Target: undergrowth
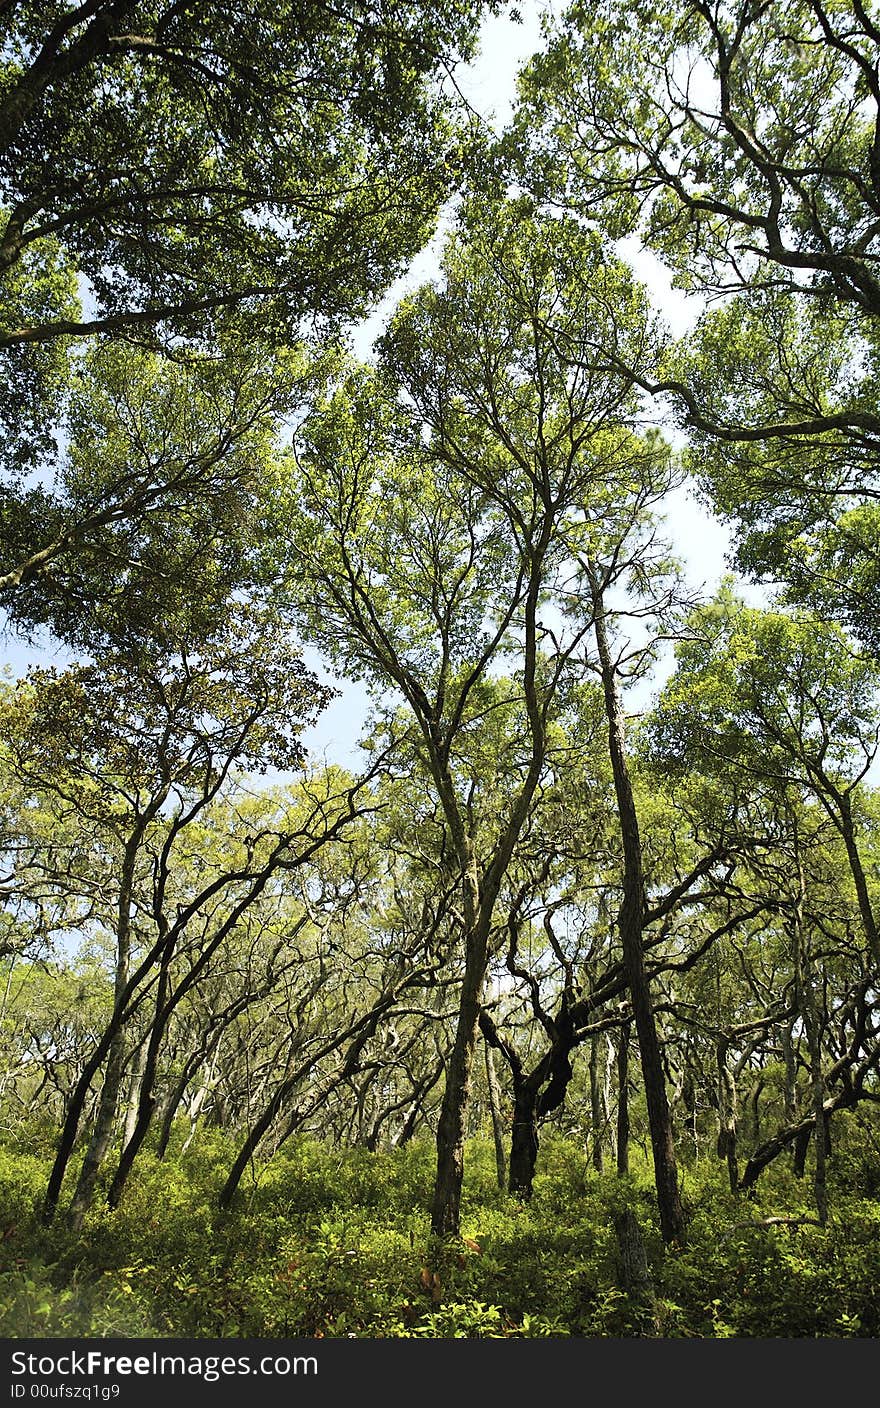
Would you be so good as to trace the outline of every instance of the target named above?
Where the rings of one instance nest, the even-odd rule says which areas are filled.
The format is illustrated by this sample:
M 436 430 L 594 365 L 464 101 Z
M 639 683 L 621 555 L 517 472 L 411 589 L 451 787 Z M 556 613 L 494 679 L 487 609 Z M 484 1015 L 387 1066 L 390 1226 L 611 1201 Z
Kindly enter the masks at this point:
M 880 1208 L 852 1159 L 835 1173 L 828 1226 L 814 1225 L 807 1180 L 797 1180 L 781 1162 L 769 1171 L 751 1200 L 725 1190 L 720 1165 L 706 1160 L 684 1173 L 683 1193 L 690 1220 L 687 1245 L 669 1250 L 661 1242 L 649 1172 L 644 1166 L 625 1179 L 588 1171 L 581 1151 L 570 1141 L 546 1136 L 532 1200 L 521 1203 L 496 1188 L 492 1150 L 478 1141 L 469 1145 L 461 1238 L 439 1245 L 430 1236 L 428 1219 L 433 1149 L 426 1143 L 379 1155 L 301 1140 L 252 1177 L 229 1214 L 219 1215 L 215 1202 L 234 1151 L 225 1137 L 207 1133 L 188 1150 L 162 1162 L 144 1154 L 121 1207 L 111 1214 L 99 1201 L 76 1236 L 62 1218 L 45 1228 L 36 1213 L 49 1170 L 48 1151 L 0 1150 L 0 1335 L 7 1337 L 233 1337 L 504 1338 L 638 1336 L 683 1337 L 872 1337 L 880 1332 Z M 636 1295 L 624 1289 L 613 1220 L 625 1207 L 635 1214 L 644 1240 L 651 1284 Z

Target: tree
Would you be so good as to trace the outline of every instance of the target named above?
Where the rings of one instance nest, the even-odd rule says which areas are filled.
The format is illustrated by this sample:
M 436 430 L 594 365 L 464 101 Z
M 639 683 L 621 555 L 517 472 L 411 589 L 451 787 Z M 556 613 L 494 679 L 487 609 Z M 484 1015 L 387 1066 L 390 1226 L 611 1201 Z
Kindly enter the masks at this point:
M 668 358 L 662 375 L 638 379 L 646 391 L 672 400 L 673 413 L 691 437 L 693 462 L 708 499 L 740 531 L 739 560 L 744 570 L 784 581 L 795 599 L 835 613 L 876 648 L 877 449 L 877 335 L 880 294 L 876 268 L 880 204 L 880 97 L 875 56 L 880 30 L 872 5 L 804 0 L 783 4 L 730 0 L 672 0 L 660 7 L 573 4 L 521 79 L 522 103 L 510 144 L 527 183 L 600 224 L 614 237 L 634 233 L 667 264 L 677 285 L 709 301 L 693 337 Z
M 835 624 L 801 613 L 747 609 L 725 586 L 715 600 L 692 618 L 693 636 L 678 647 L 678 668 L 668 683 L 651 726 L 653 748 L 675 773 L 698 767 L 725 785 L 748 783 L 755 797 L 763 797 L 768 819 L 767 853 L 750 862 L 773 896 L 788 953 L 790 1000 L 770 1028 L 781 1022 L 787 1067 L 793 1062 L 793 1019 L 801 1023 L 807 1046 L 812 1110 L 806 1117 L 796 1110 L 794 1070 L 788 1071 L 784 1116 L 777 1134 L 754 1148 L 739 1184 L 747 1188 L 780 1151 L 814 1131 L 824 1145 L 827 1121 L 833 1111 L 865 1099 L 878 1058 L 871 993 L 880 959 L 873 864 L 874 828 L 866 778 L 878 750 L 878 667 Z M 820 1221 L 827 1215 L 823 1152 L 819 1153 L 815 1175 Z M 827 1063 L 822 1044 L 831 1042 L 832 1022 L 841 1033 Z M 848 890 L 852 918 L 834 914 Z M 836 1081 L 841 1089 L 828 1096 L 827 1086 Z
M 880 677 L 877 664 L 854 646 L 839 627 L 804 612 L 788 613 L 747 608 L 724 586 L 715 601 L 692 617 L 693 637 L 679 645 L 677 670 L 667 686 L 654 722 L 656 744 L 665 758 L 711 763 L 814 796 L 841 838 L 858 899 L 865 944 L 875 963 L 880 962 L 880 945 L 871 887 L 860 847 L 858 797 L 877 752 L 880 729 L 877 694 Z
M 526 202 L 490 205 L 474 197 L 467 203 L 444 260 L 442 283 L 404 301 L 379 349 L 391 395 L 368 373 L 355 374 L 297 441 L 301 470 L 288 491 L 295 560 L 288 572 L 292 597 L 309 612 L 309 632 L 348 674 L 359 674 L 400 692 L 413 723 L 410 746 L 433 781 L 445 817 L 461 891 L 463 971 L 459 1018 L 438 1129 L 438 1169 L 431 1224 L 438 1235 L 457 1231 L 467 1096 L 496 905 L 528 813 L 554 762 L 554 724 L 561 692 L 594 616 L 564 627 L 557 614 L 577 590 L 572 558 L 607 514 L 623 525 L 636 519 L 645 466 L 666 463 L 663 449 L 639 442 L 627 423 L 635 408 L 630 387 L 595 354 L 605 343 L 644 363 L 656 354 L 641 294 L 618 261 L 574 222 L 537 217 Z M 494 680 L 501 659 L 511 653 L 518 666 L 508 682 Z M 463 766 L 477 739 L 482 772 Z M 612 564 L 600 590 L 619 575 Z
M 4 1061 L 0 1085 L 4 1118 L 12 1125 L 29 1111 L 39 1113 L 40 1121 L 55 1129 L 63 1120 L 83 1068 L 106 1023 L 113 992 L 104 967 L 91 956 L 65 961 L 60 955 L 52 960 L 4 960 L 0 1022 L 3 1038 Z
M 100 341 L 78 358 L 68 389 L 65 438 L 53 486 L 6 487 L 0 498 L 0 538 L 3 554 L 0 596 L 11 621 L 22 630 L 44 625 L 75 649 L 133 648 L 149 639 L 159 646 L 172 639 L 211 637 L 235 587 L 246 588 L 259 499 L 282 418 L 303 410 L 322 363 L 302 350 L 266 354 L 238 347 L 220 356 L 199 356 L 180 363 L 124 345 Z
M 236 768 L 296 767 L 304 756 L 297 734 L 328 694 L 304 667 L 278 655 L 277 623 L 243 611 L 234 622 L 224 621 L 198 654 L 184 644 L 158 653 L 105 655 L 98 664 L 73 667 L 64 674 L 35 670 L 3 703 L 3 734 L 7 765 L 20 784 L 46 796 L 88 841 L 81 849 L 83 890 L 97 902 L 93 918 L 112 934 L 114 949 L 114 1005 L 110 1019 L 80 1077 L 68 1109 L 45 1204 L 47 1218 L 53 1214 L 91 1084 L 98 1072 L 104 1070 L 99 1108 L 73 1204 L 76 1219 L 85 1211 L 111 1139 L 127 1053 L 128 1023 L 152 999 L 157 1016 L 150 1026 L 152 1064 L 167 1021 L 172 961 L 182 943 L 206 916 L 211 934 L 201 933 L 194 970 L 205 964 L 244 908 L 261 892 L 273 870 L 295 850 L 296 842 L 278 824 L 241 839 L 219 869 L 199 878 L 188 895 L 177 886 L 178 856 Z M 54 884 L 62 894 L 76 893 L 78 878 L 68 859 L 55 870 Z M 117 718 L 124 699 L 127 723 L 121 732 Z M 95 881 L 104 872 L 110 881 L 102 893 Z M 151 1097 L 149 1070 L 144 1083 L 144 1101 Z

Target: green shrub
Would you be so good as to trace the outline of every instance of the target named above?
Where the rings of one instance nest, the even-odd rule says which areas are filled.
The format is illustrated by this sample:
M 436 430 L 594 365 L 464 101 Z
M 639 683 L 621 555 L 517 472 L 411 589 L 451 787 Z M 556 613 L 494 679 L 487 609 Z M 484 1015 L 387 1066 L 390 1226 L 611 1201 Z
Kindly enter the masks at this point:
M 703 1160 L 687 1170 L 682 1191 L 690 1222 L 686 1247 L 668 1250 L 661 1240 L 649 1170 L 639 1161 L 627 1179 L 593 1173 L 576 1143 L 551 1134 L 543 1138 L 534 1195 L 525 1203 L 497 1189 L 492 1147 L 476 1140 L 467 1149 L 462 1239 L 439 1243 L 431 1238 L 427 1213 L 433 1175 L 433 1148 L 428 1142 L 381 1154 L 330 1147 L 310 1138 L 294 1142 L 245 1184 L 232 1210 L 220 1216 L 215 1201 L 236 1150 L 233 1139 L 208 1130 L 185 1151 L 171 1152 L 164 1162 L 143 1153 L 119 1209 L 97 1203 L 74 1236 L 61 1217 L 47 1230 L 36 1216 L 51 1157 L 0 1149 L 0 1334 L 7 1336 L 355 1337 L 416 1338 L 877 1336 L 880 1330 L 875 1288 L 880 1278 L 880 1208 L 858 1185 L 859 1160 L 845 1156 L 833 1160 L 832 1216 L 826 1229 L 811 1224 L 809 1177 L 799 1181 L 783 1160 L 768 1170 L 751 1199 L 732 1195 L 718 1160 Z M 641 1297 L 629 1296 L 620 1284 L 615 1219 L 626 1207 L 637 1217 L 653 1284 Z

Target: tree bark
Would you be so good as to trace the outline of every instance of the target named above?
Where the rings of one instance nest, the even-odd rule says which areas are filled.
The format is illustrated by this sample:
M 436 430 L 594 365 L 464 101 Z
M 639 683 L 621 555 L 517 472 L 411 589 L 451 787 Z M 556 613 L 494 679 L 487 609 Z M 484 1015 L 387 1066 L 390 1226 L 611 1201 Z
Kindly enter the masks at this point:
M 629 1152 L 630 1130 L 629 1103 L 629 1055 L 630 1033 L 629 1024 L 625 1023 L 621 1028 L 617 1051 L 618 1099 L 616 1129 L 616 1169 L 618 1177 L 625 1177 L 629 1172 Z
M 527 1201 L 531 1198 L 539 1144 L 537 1113 L 537 1092 L 528 1081 L 521 1078 L 513 1083 L 513 1120 L 511 1134 L 508 1189 L 511 1194 Z
M 126 1112 L 123 1130 L 123 1146 L 131 1137 L 136 1123 L 140 1092 L 144 1070 L 146 1055 L 145 1046 L 142 1042 L 133 1054 L 126 1100 Z
M 718 1074 L 718 1129 L 717 1152 L 719 1157 L 726 1160 L 730 1190 L 734 1191 L 738 1188 L 739 1178 L 737 1155 L 737 1095 L 736 1082 L 727 1064 L 729 1040 L 723 1037 L 717 1042 L 716 1055 Z
M 123 1020 L 115 1021 L 116 1013 L 121 1011 L 125 1003 L 130 975 L 132 911 L 135 869 L 139 851 L 148 822 L 156 810 L 156 805 L 151 805 L 138 821 L 124 848 L 116 910 L 116 950 L 114 980 L 114 1011 L 107 1054 L 107 1064 L 94 1125 L 69 1211 L 69 1221 L 72 1229 L 77 1232 L 92 1201 L 98 1176 L 112 1141 L 127 1055 L 125 1026 Z
M 613 1221 L 618 1246 L 617 1267 L 618 1280 L 622 1290 L 635 1299 L 649 1301 L 653 1293 L 653 1286 L 641 1229 L 632 1209 L 627 1208 L 615 1215 Z
M 456 1236 L 459 1231 L 467 1114 L 472 1066 L 488 958 L 486 941 L 480 934 L 469 936 L 466 942 L 466 958 L 455 1037 L 451 1053 L 436 1135 L 437 1163 L 431 1211 L 431 1232 L 436 1237 Z
M 595 1035 L 591 1038 L 589 1064 L 591 1123 L 591 1159 L 594 1170 L 600 1174 L 603 1170 L 603 1134 L 604 1120 L 602 1106 L 602 1092 L 599 1053 L 599 1036 Z
M 498 1188 L 504 1189 L 506 1180 L 506 1166 L 503 1123 L 499 1085 L 492 1050 L 488 1042 L 484 1041 L 484 1051 L 488 1096 L 493 1135 Z
M 655 1181 L 662 1234 L 666 1243 L 682 1243 L 685 1235 L 685 1219 L 679 1191 L 671 1119 L 659 1041 L 644 960 L 644 930 L 645 896 L 640 831 L 626 753 L 624 724 L 614 664 L 608 641 L 602 593 L 592 578 L 595 631 L 605 703 L 610 754 L 624 857 L 623 898 L 617 918 L 639 1047 L 652 1147 Z
M 126 1058 L 123 1029 L 115 1034 L 109 1054 L 94 1124 L 68 1213 L 69 1225 L 74 1232 L 79 1231 L 84 1217 L 92 1202 L 98 1177 L 113 1138 Z

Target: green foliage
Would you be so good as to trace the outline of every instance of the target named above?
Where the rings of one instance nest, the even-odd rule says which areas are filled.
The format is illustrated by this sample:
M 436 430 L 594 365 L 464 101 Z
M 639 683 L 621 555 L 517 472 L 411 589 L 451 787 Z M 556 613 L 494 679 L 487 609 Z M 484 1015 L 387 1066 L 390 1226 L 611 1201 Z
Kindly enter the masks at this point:
M 448 190 L 457 143 L 437 77 L 472 49 L 480 7 L 458 0 L 433 6 L 379 3 L 366 11 L 327 4 L 200 5 L 98 0 L 83 12 L 56 4 L 20 5 L 9 18 L 0 68 L 0 197 L 8 213 L 0 231 L 0 267 L 17 264 L 46 230 L 58 230 L 68 259 L 88 281 L 99 320 L 135 314 L 138 325 L 160 323 L 184 335 L 214 330 L 218 307 L 242 305 L 253 335 L 283 338 L 305 315 L 350 316 L 387 285 L 423 241 L 427 225 Z M 42 337 L 57 331 L 58 314 L 32 321 Z M 0 338 L 13 336 L 20 324 L 3 316 Z
M 244 583 L 254 528 L 254 503 L 275 445 L 279 418 L 301 406 L 322 359 L 310 362 L 303 349 L 268 352 L 228 343 L 211 355 L 194 355 L 176 362 L 130 346 L 101 341 L 73 358 L 64 390 L 64 433 L 54 463 L 54 482 L 7 490 L 0 515 L 0 583 L 6 608 L 20 628 L 47 625 L 70 644 L 93 651 L 108 637 L 115 642 L 203 636 L 222 613 L 233 583 Z
M 153 1337 L 157 1332 L 152 1328 L 148 1306 L 133 1296 L 131 1283 L 124 1274 L 106 1275 L 84 1285 L 75 1272 L 67 1285 L 59 1286 L 50 1269 L 38 1261 L 17 1266 L 6 1272 L 0 1272 L 0 1334 L 7 1338 L 98 1337 Z
M 550 1132 L 533 1199 L 525 1205 L 491 1188 L 491 1149 L 478 1142 L 470 1143 L 462 1239 L 438 1243 L 429 1237 L 426 1213 L 433 1155 L 427 1142 L 379 1156 L 302 1139 L 279 1156 L 237 1213 L 218 1218 L 213 1203 L 232 1151 L 225 1135 L 207 1132 L 183 1156 L 165 1163 L 145 1158 L 120 1210 L 93 1209 L 77 1238 L 58 1225 L 41 1229 L 30 1214 L 46 1170 L 42 1159 L 5 1155 L 0 1160 L 0 1202 L 4 1235 L 0 1250 L 0 1330 L 4 1335 L 439 1338 L 876 1336 L 880 1331 L 874 1290 L 880 1270 L 879 1216 L 874 1199 L 852 1185 L 861 1181 L 861 1151 L 843 1146 L 834 1159 L 835 1211 L 826 1230 L 812 1224 L 807 1189 L 784 1167 L 774 1165 L 756 1198 L 739 1198 L 724 1187 L 719 1163 L 701 1162 L 688 1170 L 683 1191 L 690 1218 L 687 1246 L 669 1251 L 661 1242 L 647 1167 L 624 1179 L 589 1173 L 578 1145 Z M 613 1218 L 626 1207 L 635 1213 L 643 1234 L 654 1288 L 646 1299 L 629 1295 L 620 1286 Z
M 876 556 L 869 551 L 877 478 L 880 285 L 877 281 L 877 20 L 875 8 L 790 0 L 745 7 L 731 1 L 669 0 L 663 4 L 574 1 L 548 29 L 548 42 L 521 75 L 519 108 L 501 146 L 527 187 L 605 230 L 610 237 L 636 236 L 664 262 L 676 287 L 689 293 L 696 326 L 655 378 L 635 378 L 655 395 L 671 392 L 671 415 L 688 432 L 690 460 L 706 499 L 734 527 L 733 551 L 743 571 L 783 583 L 792 598 L 842 620 L 876 651 Z
M 660 705 L 651 720 L 650 731 L 658 755 L 679 768 L 698 762 L 710 770 L 738 769 L 759 778 L 801 782 L 817 791 L 833 782 L 851 788 L 862 777 L 876 747 L 878 667 L 849 641 L 842 628 L 806 611 L 764 611 L 746 607 L 724 584 L 714 600 L 690 617 L 690 635 L 677 648 L 677 669 L 661 695 Z
M 307 338 L 323 344 L 365 314 L 426 240 L 462 165 L 464 139 L 445 78 L 473 49 L 482 5 L 473 0 L 359 6 L 207 3 L 194 9 L 168 0 L 92 0 L 84 7 L 23 3 L 6 15 L 0 71 L 0 585 L 4 606 L 22 630 L 45 625 L 68 643 L 90 650 L 106 633 L 149 634 L 153 628 L 204 629 L 235 585 L 243 587 L 252 504 L 269 421 L 286 414 L 300 373 L 286 353 Z
M 722 1337 L 837 1337 L 853 1335 L 877 1336 L 880 1326 L 874 1289 L 878 1267 L 877 1234 L 878 1212 L 872 1199 L 840 1197 L 827 1229 L 816 1226 L 808 1188 L 793 1178 L 790 1169 L 779 1167 L 758 1201 L 745 1202 L 711 1184 L 704 1170 L 690 1180 L 693 1213 L 687 1247 L 665 1268 L 664 1291 L 676 1305 L 677 1333 Z
M 0 490 L 0 531 L 3 540 L 20 536 L 29 514 L 47 506 L 39 490 L 33 487 L 22 494 L 22 475 L 45 466 L 57 453 L 61 410 L 72 369 L 71 340 L 60 337 L 49 342 L 24 343 L 0 350 L 4 388 L 0 404 L 0 428 L 3 434 L 0 461 L 11 478 Z M 42 237 L 29 246 L 11 268 L 0 263 L 0 323 L 13 328 L 74 318 L 80 313 L 74 270 L 65 260 L 56 240 Z M 0 209 L 0 225 L 6 222 L 8 212 Z
M 417 1323 L 410 1328 L 400 1328 L 399 1338 L 540 1338 L 564 1336 L 567 1332 L 553 1322 L 542 1317 L 525 1315 L 519 1325 L 505 1316 L 498 1306 L 476 1301 L 466 1301 L 459 1303 L 454 1302 L 444 1306 L 440 1310 L 423 1315 Z

